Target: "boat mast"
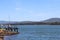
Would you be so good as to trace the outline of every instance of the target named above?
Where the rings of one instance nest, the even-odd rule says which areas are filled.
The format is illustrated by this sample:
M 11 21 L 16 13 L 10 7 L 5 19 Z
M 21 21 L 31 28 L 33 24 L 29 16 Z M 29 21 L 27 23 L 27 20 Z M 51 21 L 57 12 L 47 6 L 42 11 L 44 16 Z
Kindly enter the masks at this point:
M 10 22 L 10 13 L 8 16 L 9 21 L 8 19 L 8 27 L 11 27 Z

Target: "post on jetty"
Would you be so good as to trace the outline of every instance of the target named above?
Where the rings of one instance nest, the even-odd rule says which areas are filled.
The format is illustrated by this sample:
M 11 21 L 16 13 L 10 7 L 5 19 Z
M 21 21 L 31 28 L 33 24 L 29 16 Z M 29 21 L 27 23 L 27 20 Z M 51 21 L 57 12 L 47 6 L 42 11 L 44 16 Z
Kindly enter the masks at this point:
M 9 27 L 5 28 L 7 27 L 4 28 L 0 27 L 0 40 L 4 40 L 4 36 L 9 36 L 19 34 L 18 29 L 17 27 L 13 28 L 15 27 Z

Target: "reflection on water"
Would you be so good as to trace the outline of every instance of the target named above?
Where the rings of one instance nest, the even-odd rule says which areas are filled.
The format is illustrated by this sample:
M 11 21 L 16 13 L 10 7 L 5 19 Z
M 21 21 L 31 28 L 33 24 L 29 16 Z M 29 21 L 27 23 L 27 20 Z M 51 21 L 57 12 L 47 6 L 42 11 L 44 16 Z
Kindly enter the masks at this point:
M 17 25 L 17 26 L 19 29 L 20 34 L 8 37 L 5 37 L 5 39 L 10 40 L 60 40 L 60 25 L 56 26 L 58 25 L 51 26 L 53 25 Z

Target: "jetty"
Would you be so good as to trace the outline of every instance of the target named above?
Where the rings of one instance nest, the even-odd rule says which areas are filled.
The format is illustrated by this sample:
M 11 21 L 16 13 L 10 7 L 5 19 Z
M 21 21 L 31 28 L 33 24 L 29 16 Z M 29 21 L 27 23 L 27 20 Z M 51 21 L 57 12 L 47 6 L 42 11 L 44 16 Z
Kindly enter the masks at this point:
M 14 35 L 19 34 L 18 29 L 17 27 L 8 27 L 10 26 L 6 27 L 2 28 L 4 27 L 0 27 L 0 40 L 4 40 L 4 36 L 10 36 Z

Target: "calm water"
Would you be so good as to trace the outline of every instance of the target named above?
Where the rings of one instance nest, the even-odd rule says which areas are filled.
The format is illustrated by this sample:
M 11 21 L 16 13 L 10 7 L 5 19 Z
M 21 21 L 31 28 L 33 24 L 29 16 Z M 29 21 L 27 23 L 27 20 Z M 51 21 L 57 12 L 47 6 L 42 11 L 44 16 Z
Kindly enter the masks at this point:
M 60 40 L 60 25 L 17 25 L 17 26 L 19 29 L 20 34 L 8 37 L 5 37 L 5 40 Z

